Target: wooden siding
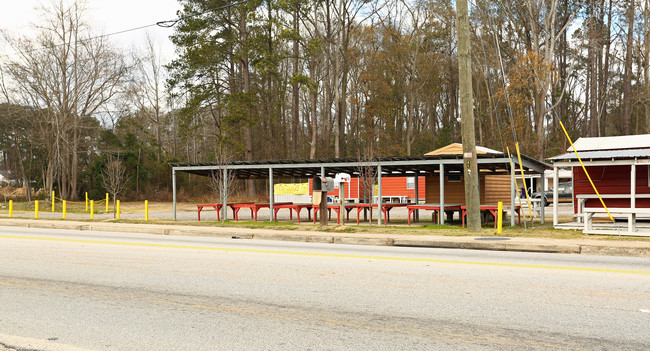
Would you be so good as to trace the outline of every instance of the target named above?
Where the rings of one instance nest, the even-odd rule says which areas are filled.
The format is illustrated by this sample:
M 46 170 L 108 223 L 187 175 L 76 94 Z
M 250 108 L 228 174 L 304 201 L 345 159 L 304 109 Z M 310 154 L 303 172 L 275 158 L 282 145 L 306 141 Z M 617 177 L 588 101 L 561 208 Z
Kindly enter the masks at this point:
M 510 204 L 511 200 L 511 175 L 487 175 L 482 177 L 486 180 L 482 184 L 482 193 L 483 195 L 481 203 L 484 204 L 496 204 L 500 201 L 506 204 Z
M 480 203 L 490 205 L 495 204 L 499 201 L 506 203 L 510 203 L 510 175 L 484 175 L 480 177 Z M 445 203 L 452 204 L 465 204 L 464 182 L 449 182 L 445 176 Z M 440 186 L 439 176 L 430 176 L 426 178 L 426 203 L 440 203 Z
M 613 165 L 611 166 L 587 166 L 586 168 L 595 186 L 600 194 L 630 194 L 630 182 L 631 166 L 627 165 Z M 581 167 L 573 167 L 574 197 L 574 214 L 577 209 L 577 200 L 576 196 L 580 194 L 595 194 L 595 193 L 589 181 Z M 636 194 L 650 194 L 650 188 L 648 185 L 648 166 L 642 165 L 636 165 Z M 605 204 L 609 207 L 630 207 L 630 201 L 627 199 L 604 199 Z M 636 207 L 643 208 L 650 208 L 650 199 L 636 199 Z M 585 203 L 585 207 L 602 207 L 599 199 L 588 199 Z

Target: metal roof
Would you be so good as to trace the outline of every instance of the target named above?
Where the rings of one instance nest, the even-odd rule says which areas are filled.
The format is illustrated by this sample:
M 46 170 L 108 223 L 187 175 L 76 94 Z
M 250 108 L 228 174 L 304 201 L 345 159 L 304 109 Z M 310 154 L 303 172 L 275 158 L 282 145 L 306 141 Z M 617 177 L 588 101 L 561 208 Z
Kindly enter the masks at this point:
M 374 167 L 382 165 L 382 177 L 391 176 L 427 175 L 439 172 L 439 165 L 444 165 L 445 173 L 463 172 L 463 155 L 439 155 L 437 156 L 413 156 L 383 157 L 367 162 L 352 158 L 312 159 L 281 160 L 233 161 L 224 165 L 212 162 L 202 163 L 169 163 L 173 170 L 205 176 L 209 176 L 217 170 L 225 168 L 233 172 L 238 179 L 267 179 L 272 168 L 274 177 L 286 177 L 311 178 L 321 174 L 321 168 L 325 169 L 326 174 L 330 176 L 339 173 L 359 174 L 361 169 L 368 166 Z M 507 174 L 509 170 L 509 160 L 506 154 L 478 154 L 478 165 L 481 172 L 496 174 Z M 526 172 L 540 173 L 551 166 L 522 154 L 522 165 Z M 513 157 L 513 161 L 518 168 L 517 157 Z
M 425 154 L 425 156 L 448 155 L 463 155 L 463 147 L 461 143 L 453 143 L 448 145 L 432 151 Z M 476 150 L 478 154 L 499 154 L 503 155 L 504 153 L 500 151 L 495 150 L 485 147 L 476 145 Z
M 629 149 L 613 150 L 591 151 L 587 151 L 577 152 L 582 160 L 596 159 L 615 159 L 638 158 L 650 157 L 650 148 L 644 148 L 642 149 Z M 552 162 L 555 162 L 569 160 L 577 160 L 576 154 L 572 151 L 548 159 Z
M 650 148 L 650 134 L 646 134 L 642 135 L 629 135 L 621 136 L 599 137 L 581 137 L 573 144 L 578 152 L 583 151 L 599 151 L 610 150 L 633 149 L 637 149 Z M 569 147 L 566 152 L 573 152 L 573 148 Z

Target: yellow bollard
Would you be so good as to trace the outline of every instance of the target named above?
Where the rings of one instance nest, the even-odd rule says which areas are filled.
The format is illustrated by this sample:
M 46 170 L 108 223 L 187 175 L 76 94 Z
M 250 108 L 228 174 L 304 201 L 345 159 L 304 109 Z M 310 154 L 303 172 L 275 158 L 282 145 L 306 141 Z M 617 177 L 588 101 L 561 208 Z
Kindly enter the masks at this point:
M 497 219 L 497 233 L 500 234 L 502 233 L 502 229 L 503 209 L 503 202 L 498 202 Z
M 88 194 L 89 193 L 85 192 L 85 212 L 88 212 Z
M 119 220 L 120 218 L 120 200 L 117 200 L 116 203 L 116 219 Z
M 148 221 L 149 219 L 148 201 L 149 200 L 145 200 L 145 221 Z
M 9 217 L 12 218 L 13 216 L 13 200 L 9 200 Z
M 63 200 L 62 203 L 62 218 L 65 219 L 66 219 L 67 215 L 67 205 L 65 200 Z
M 108 213 L 109 211 L 109 193 L 106 193 L 106 205 L 105 212 Z
M 37 199 L 35 202 L 35 219 L 38 219 L 39 215 L 39 202 Z
M 94 219 L 94 200 L 90 200 L 90 219 Z
M 51 212 L 55 212 L 55 191 L 52 191 L 51 202 Z

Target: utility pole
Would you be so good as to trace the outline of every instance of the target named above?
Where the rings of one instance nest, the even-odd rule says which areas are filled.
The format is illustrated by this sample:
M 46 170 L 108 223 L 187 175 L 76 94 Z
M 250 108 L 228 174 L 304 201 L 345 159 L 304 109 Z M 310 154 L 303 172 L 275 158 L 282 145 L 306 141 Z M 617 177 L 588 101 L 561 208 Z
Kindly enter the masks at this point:
M 458 49 L 459 75 L 460 101 L 462 143 L 463 147 L 465 200 L 467 208 L 468 224 L 468 231 L 477 233 L 481 231 L 479 190 L 479 175 L 478 173 L 473 108 L 472 75 L 468 7 L 468 0 L 456 0 Z

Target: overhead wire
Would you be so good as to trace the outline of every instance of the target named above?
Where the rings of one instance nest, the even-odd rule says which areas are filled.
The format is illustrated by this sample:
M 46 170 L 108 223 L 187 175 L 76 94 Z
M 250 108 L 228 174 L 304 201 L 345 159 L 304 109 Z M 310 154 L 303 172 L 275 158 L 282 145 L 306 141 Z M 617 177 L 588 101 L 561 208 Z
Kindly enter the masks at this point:
M 153 27 L 170 28 L 183 20 L 222 10 L 249 2 L 251 0 L 243 0 L 237 2 L 213 8 L 203 11 L 190 14 L 185 16 L 170 20 L 159 21 L 155 23 L 126 29 L 114 32 L 76 40 L 74 44 L 78 44 L 94 40 L 106 38 L 113 36 L 149 28 Z M 57 48 L 68 44 L 65 43 L 48 46 L 44 46 L 27 50 L 18 50 L 12 53 L 4 54 L 0 55 L 0 57 L 8 57 L 16 55 L 23 55 L 35 52 L 49 50 Z
M 157 26 L 157 23 L 132 28 L 110 33 L 106 34 L 99 35 L 87 38 L 75 40 L 75 44 L 78 44 L 90 41 L 109 37 L 130 32 L 144 29 Z M 44 46 L 28 50 L 19 50 L 12 53 L 0 55 L 0 57 L 7 57 L 19 54 L 25 54 L 54 49 L 68 44 L 65 43 L 58 44 L 49 46 Z
M 164 28 L 170 28 L 172 27 L 181 21 L 187 19 L 203 15 L 209 13 L 241 5 L 250 1 L 251 0 L 243 0 L 237 2 L 217 7 L 203 11 L 190 14 L 173 20 L 160 21 L 155 24 Z

